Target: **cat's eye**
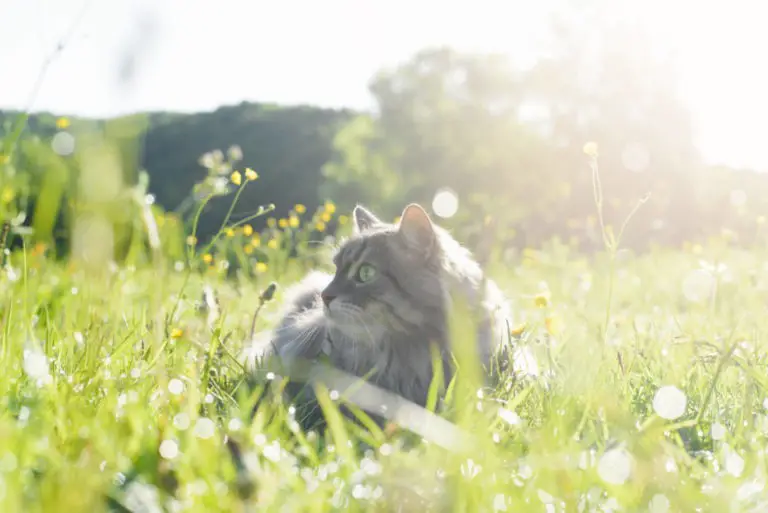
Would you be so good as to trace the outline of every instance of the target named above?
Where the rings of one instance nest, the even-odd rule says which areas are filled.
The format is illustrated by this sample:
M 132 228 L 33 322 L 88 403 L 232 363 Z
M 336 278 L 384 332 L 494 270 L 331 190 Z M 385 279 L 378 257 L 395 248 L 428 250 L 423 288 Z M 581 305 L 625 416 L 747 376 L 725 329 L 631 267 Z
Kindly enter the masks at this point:
M 376 277 L 377 273 L 377 269 L 371 264 L 364 263 L 359 266 L 356 274 L 356 278 L 358 282 L 363 283 L 367 283 L 371 281 Z

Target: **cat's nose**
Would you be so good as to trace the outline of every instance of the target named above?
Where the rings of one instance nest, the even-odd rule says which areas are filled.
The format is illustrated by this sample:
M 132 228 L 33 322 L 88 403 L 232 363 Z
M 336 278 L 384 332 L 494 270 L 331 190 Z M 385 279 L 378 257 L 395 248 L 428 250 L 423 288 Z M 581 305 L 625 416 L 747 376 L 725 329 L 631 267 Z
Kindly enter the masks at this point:
M 322 300 L 326 307 L 329 307 L 331 301 L 337 296 L 325 290 L 321 292 L 321 296 Z

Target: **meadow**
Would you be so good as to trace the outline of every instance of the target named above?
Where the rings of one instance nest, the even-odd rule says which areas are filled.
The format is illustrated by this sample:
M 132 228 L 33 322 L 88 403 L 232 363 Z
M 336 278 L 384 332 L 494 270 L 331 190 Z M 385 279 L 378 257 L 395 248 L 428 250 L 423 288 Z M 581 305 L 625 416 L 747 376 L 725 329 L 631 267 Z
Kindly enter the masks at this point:
M 728 234 L 677 249 L 659 247 L 641 255 L 621 248 L 621 236 L 603 225 L 605 250 L 587 255 L 556 238 L 539 248 L 492 252 L 487 271 L 509 297 L 514 317 L 509 329 L 514 355 L 512 368 L 484 385 L 468 363 L 461 367 L 449 401 L 435 416 L 426 411 L 412 424 L 362 427 L 341 417 L 336 406 L 346 398 L 336 390 L 317 389 L 329 426 L 322 432 L 300 430 L 293 406 L 269 395 L 251 418 L 253 406 L 275 374 L 251 375 L 244 366 L 252 337 L 273 327 L 285 289 L 311 268 L 329 268 L 328 252 L 349 227 L 349 215 L 327 201 L 314 213 L 296 204 L 287 217 L 269 220 L 264 231 L 253 230 L 248 217 L 225 222 L 214 240 L 199 242 L 194 235 L 199 216 L 187 224 L 153 209 L 141 195 L 136 220 L 145 236 L 123 264 L 99 260 L 99 250 L 66 260 L 53 258 L 46 246 L 6 232 L 0 287 L 0 398 L 0 507 L 3 512 L 320 511 L 408 511 L 679 512 L 763 511 L 767 508 L 765 448 L 768 431 L 766 351 L 768 276 L 764 248 L 739 246 Z M 241 192 L 259 180 L 256 172 L 246 169 L 226 177 L 234 207 Z M 458 316 L 452 322 L 456 338 L 466 337 L 468 320 Z M 86 240 L 86 250 L 100 247 L 99 233 Z M 603 204 L 597 181 L 595 198 L 598 215 Z M 250 217 L 271 215 L 269 206 Z M 763 222 L 755 222 L 758 243 Z

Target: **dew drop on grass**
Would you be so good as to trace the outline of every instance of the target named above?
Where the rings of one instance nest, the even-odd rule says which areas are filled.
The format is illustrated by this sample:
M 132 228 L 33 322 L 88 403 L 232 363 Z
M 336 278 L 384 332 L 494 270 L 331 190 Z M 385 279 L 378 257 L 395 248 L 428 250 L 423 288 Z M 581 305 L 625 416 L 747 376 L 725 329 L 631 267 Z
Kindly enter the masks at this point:
M 714 423 L 711 427 L 711 436 L 713 440 L 721 440 L 725 437 L 726 433 L 726 429 L 722 424 L 718 423 Z
M 370 488 L 364 485 L 358 484 L 354 486 L 352 491 L 352 495 L 355 499 L 360 500 L 364 500 L 370 498 L 371 494 Z
M 276 463 L 281 460 L 281 449 L 280 445 L 278 441 L 273 441 L 272 443 L 264 447 L 263 451 L 263 455 L 268 459 Z
M 185 413 L 180 413 L 175 415 L 173 419 L 173 425 L 178 429 L 183 431 L 189 428 L 190 422 L 189 415 Z
M 670 457 L 671 458 L 668 458 L 665 464 L 665 470 L 670 473 L 676 473 L 678 469 L 676 463 L 674 459 Z
M 243 424 L 241 420 L 236 418 L 234 418 L 229 421 L 228 426 L 229 431 L 233 432 L 237 432 L 243 428 Z
M 659 417 L 668 420 L 673 420 L 678 418 L 684 414 L 687 403 L 687 399 L 684 393 L 675 386 L 665 386 L 658 389 L 653 400 L 653 408 Z
M 744 459 L 736 452 L 731 450 L 727 448 L 725 458 L 725 470 L 730 474 L 735 477 L 740 477 L 743 472 L 745 465 Z
M 169 381 L 168 385 L 168 389 L 171 394 L 176 395 L 181 394 L 184 390 L 184 384 L 180 379 L 174 378 Z
M 10 473 L 15 471 L 17 467 L 18 461 L 16 457 L 13 453 L 7 452 L 3 456 L 0 460 L 0 472 Z
M 213 421 L 208 418 L 203 417 L 198 419 L 195 425 L 194 432 L 197 437 L 203 439 L 208 439 L 214 436 L 215 432 L 215 425 Z
M 715 278 L 711 273 L 703 269 L 696 269 L 689 272 L 685 277 L 682 284 L 683 294 L 689 301 L 696 302 L 700 302 L 709 298 L 714 291 L 715 283 Z
M 513 411 L 508 410 L 504 408 L 499 408 L 498 413 L 499 417 L 510 425 L 515 426 L 519 425 L 521 423 L 521 419 L 517 413 Z
M 335 401 L 339 399 L 339 392 L 336 390 L 331 390 L 329 395 L 331 400 Z
M 178 454 L 178 446 L 176 442 L 172 440 L 164 440 L 159 447 L 159 452 L 162 457 L 169 460 L 176 458 Z
M 598 463 L 597 471 L 601 479 L 608 484 L 620 485 L 626 482 L 629 478 L 631 471 L 632 457 L 623 447 L 610 450 L 603 454 Z
M 531 466 L 526 463 L 521 463 L 518 472 L 519 477 L 520 477 L 525 480 L 530 479 L 533 475 L 533 470 Z
M 506 512 L 507 510 L 506 500 L 504 494 L 498 494 L 494 497 L 493 506 L 494 511 Z
M 670 501 L 665 495 L 661 494 L 657 494 L 652 497 L 649 503 L 648 509 L 649 513 L 668 513 L 670 506 Z
M 48 376 L 48 361 L 46 357 L 42 352 L 35 350 L 24 350 L 23 363 L 23 367 L 26 374 L 32 379 L 42 379 Z

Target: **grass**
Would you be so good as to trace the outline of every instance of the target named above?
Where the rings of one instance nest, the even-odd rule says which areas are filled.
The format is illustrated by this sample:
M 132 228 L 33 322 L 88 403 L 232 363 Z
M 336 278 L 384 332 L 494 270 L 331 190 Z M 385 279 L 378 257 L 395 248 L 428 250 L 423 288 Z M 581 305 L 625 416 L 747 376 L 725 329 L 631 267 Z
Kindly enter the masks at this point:
M 237 357 L 243 348 L 261 292 L 274 277 L 267 271 L 257 279 L 225 280 L 220 273 L 171 265 L 97 269 L 58 263 L 33 250 L 14 252 L 0 275 L 0 398 L 0 502 L 2 511 L 129 511 L 140 498 L 158 508 L 132 511 L 312 511 L 355 510 L 558 511 L 763 511 L 766 506 L 766 349 L 768 285 L 764 254 L 716 242 L 693 251 L 656 250 L 640 257 L 624 251 L 589 259 L 556 242 L 490 269 L 513 303 L 518 347 L 525 350 L 515 374 L 505 375 L 497 387 L 475 391 L 460 402 L 459 427 L 474 440 L 471 450 L 443 446 L 436 431 L 423 442 L 404 430 L 364 431 L 337 418 L 327 434 L 299 432 L 288 405 L 266 403 L 251 422 L 248 414 L 257 394 L 241 384 L 243 373 Z M 274 324 L 283 287 L 257 318 L 257 332 Z M 220 315 L 210 316 L 198 306 L 205 285 L 217 292 Z M 680 412 L 679 397 L 658 392 L 667 385 L 682 391 L 686 403 Z M 607 290 L 612 279 L 612 307 L 605 327 Z M 321 395 L 325 408 L 338 401 L 332 392 Z M 280 277 L 284 285 L 301 273 L 297 271 Z
M 309 269 L 324 265 L 323 245 L 313 245 L 310 235 L 328 230 L 333 219 L 345 230 L 349 218 L 328 202 L 311 216 L 298 204 L 286 219 L 271 221 L 263 232 L 254 234 L 248 219 L 271 212 L 267 207 L 237 221 L 230 219 L 234 204 L 215 239 L 199 247 L 194 234 L 200 216 L 193 211 L 184 231 L 178 219 L 153 211 L 145 200 L 146 181 L 136 191 L 133 231 L 147 227 L 147 244 L 132 244 L 127 265 L 50 259 L 42 245 L 28 246 L 6 253 L 0 276 L 0 512 L 315 511 L 651 511 L 764 511 L 768 506 L 765 459 L 768 418 L 766 355 L 768 272 L 765 248 L 742 249 L 726 238 L 681 250 L 657 248 L 640 256 L 619 248 L 626 221 L 616 237 L 604 222 L 596 155 L 592 155 L 595 199 L 607 251 L 586 257 L 558 241 L 489 263 L 489 272 L 509 297 L 515 318 L 509 328 L 516 351 L 513 368 L 482 387 L 466 356 L 441 418 L 420 410 L 394 428 L 346 422 L 336 409 L 345 396 L 320 387 L 316 395 L 329 423 L 326 432 L 302 432 L 293 407 L 271 396 L 250 416 L 270 376 L 248 381 L 242 358 L 253 331 L 264 332 L 275 324 L 285 287 Z M 257 175 L 226 177 L 235 163 L 213 159 L 190 204 L 199 208 L 235 183 L 235 199 Z M 465 344 L 471 329 L 466 315 L 454 315 L 450 326 Z M 91 240 L 85 232 L 85 249 L 104 249 L 103 238 Z M 265 303 L 265 289 L 275 294 Z

